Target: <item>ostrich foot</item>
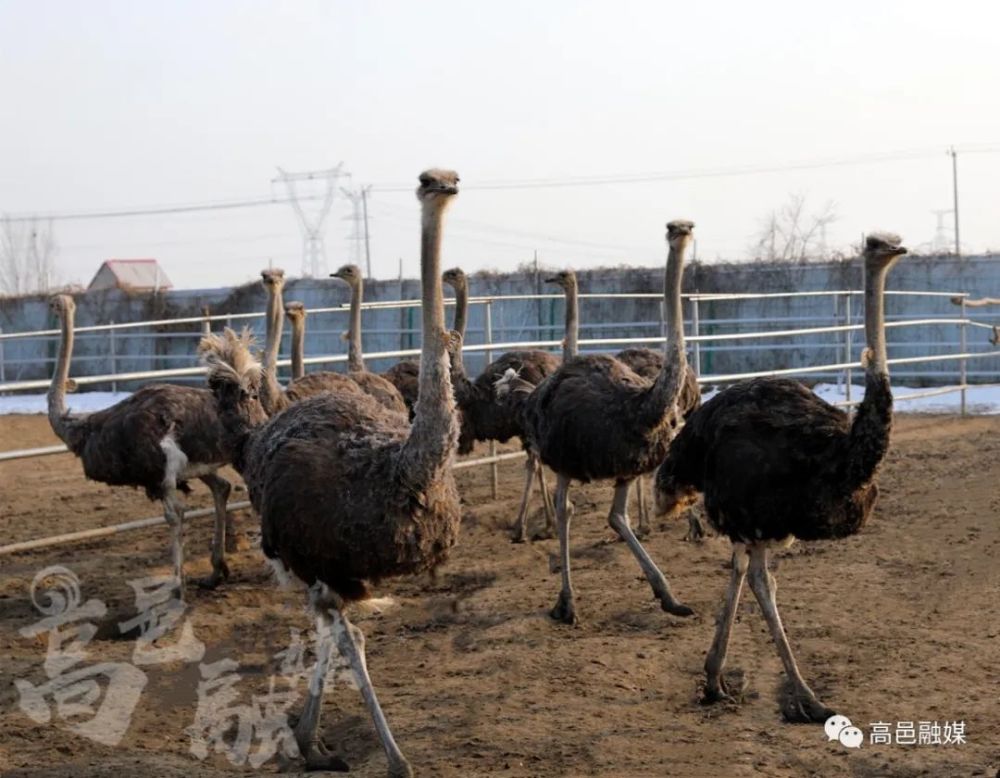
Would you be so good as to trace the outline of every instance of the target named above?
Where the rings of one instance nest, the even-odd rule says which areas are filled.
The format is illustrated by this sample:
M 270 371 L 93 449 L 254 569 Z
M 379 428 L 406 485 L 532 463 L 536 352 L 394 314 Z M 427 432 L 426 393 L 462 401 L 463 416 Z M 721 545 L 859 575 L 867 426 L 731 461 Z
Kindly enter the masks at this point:
M 305 770 L 309 772 L 318 771 L 349 772 L 350 767 L 343 759 L 330 753 L 320 741 L 311 742 L 304 750 L 300 745 L 300 751 L 303 755 Z
M 831 716 L 835 715 L 835 711 L 822 704 L 810 689 L 796 689 L 792 688 L 782 701 L 782 714 L 787 721 L 794 723 L 823 723 Z
M 575 625 L 579 622 L 575 612 L 574 599 L 572 594 L 562 590 L 556 604 L 550 612 L 550 617 L 556 621 L 571 625 Z
M 694 610 L 688 606 L 678 601 L 669 590 L 654 585 L 654 594 L 661 604 L 661 608 L 666 612 L 676 616 L 685 617 L 694 615 Z
M 706 705 L 721 702 L 737 703 L 742 701 L 749 684 L 741 670 L 734 670 L 725 676 L 707 677 L 703 696 L 701 702 Z
M 688 531 L 682 539 L 687 542 L 700 542 L 704 540 L 707 534 L 704 525 L 699 517 L 695 513 L 690 513 L 688 521 L 689 522 Z
M 212 573 L 208 576 L 204 578 L 194 579 L 194 582 L 197 587 L 207 590 L 214 590 L 224 581 L 228 580 L 230 576 L 230 572 L 226 561 L 221 561 L 218 565 L 213 567 Z
M 649 536 L 651 532 L 650 527 L 646 524 L 640 523 L 634 531 L 634 533 L 639 540 L 643 540 Z
M 511 529 L 511 542 L 515 544 L 521 544 L 526 543 L 528 539 L 525 527 L 518 522 Z

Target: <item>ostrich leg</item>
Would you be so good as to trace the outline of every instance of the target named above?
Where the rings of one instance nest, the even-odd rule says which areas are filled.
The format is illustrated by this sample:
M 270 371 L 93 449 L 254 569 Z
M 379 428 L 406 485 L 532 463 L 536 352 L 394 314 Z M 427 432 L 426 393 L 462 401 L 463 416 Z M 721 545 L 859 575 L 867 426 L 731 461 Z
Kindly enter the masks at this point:
M 723 607 L 718 619 L 715 636 L 705 662 L 706 684 L 703 702 L 710 703 L 732 698 L 732 694 L 726 686 L 722 673 L 726 660 L 731 632 L 748 567 L 748 560 L 744 544 L 735 543 L 733 547 L 733 565 L 729 585 Z
M 196 580 L 197 586 L 208 589 L 214 589 L 224 580 L 228 579 L 230 573 L 225 560 L 225 553 L 230 530 L 231 520 L 227 510 L 227 502 L 231 489 L 231 484 L 225 479 L 215 474 L 207 474 L 200 479 L 212 492 L 215 510 L 215 517 L 214 534 L 211 552 L 212 572 L 207 578 Z
M 337 650 L 331 635 L 332 621 L 316 602 L 317 630 L 319 637 L 317 662 L 308 688 L 306 701 L 293 731 L 294 736 L 307 770 L 349 771 L 349 767 L 342 759 L 328 753 L 317 737 L 317 731 L 322 703 L 324 685 L 333 651 Z
M 793 696 L 784 707 L 783 714 L 789 721 L 802 722 L 824 722 L 835 712 L 821 703 L 802 677 L 787 639 L 778 611 L 775 598 L 776 590 L 775 580 L 767 568 L 768 546 L 761 544 L 750 545 L 749 584 L 757 599 L 769 628 L 788 677 L 793 686 Z
M 546 482 L 545 469 L 540 459 L 536 458 L 536 462 L 540 489 L 542 496 L 546 520 L 546 527 L 536 536 L 540 538 L 549 538 L 554 537 L 555 524 L 554 519 L 554 509 L 551 496 Z
M 361 693 L 387 757 L 389 778 L 412 778 L 413 771 L 395 741 L 379 703 L 367 669 L 365 655 L 365 639 L 361 630 L 349 622 L 340 610 L 334 609 L 331 614 L 333 620 L 332 631 L 339 654 L 348 660 Z
M 527 520 L 528 504 L 530 497 L 537 465 L 537 460 L 529 455 L 525 464 L 525 476 L 523 492 L 518 515 L 516 522 L 513 528 L 514 534 L 512 540 L 516 543 L 523 543 L 528 540 L 527 533 Z
M 623 538 L 637 560 L 653 590 L 654 595 L 660 600 L 662 609 L 674 615 L 681 616 L 693 615 L 694 611 L 689 607 L 676 600 L 671 591 L 667 580 L 650 557 L 630 527 L 627 515 L 628 496 L 632 480 L 616 482 L 613 501 L 608 520 L 611 527 Z
M 183 602 L 185 588 L 184 567 L 184 504 L 177 491 L 176 486 L 169 484 L 165 484 L 165 493 L 163 498 L 164 516 L 171 530 L 171 540 L 173 575 L 175 582 L 177 599 Z
M 574 601 L 574 594 L 571 581 L 569 539 L 570 521 L 572 515 L 567 506 L 567 496 L 570 478 L 557 473 L 557 478 L 555 498 L 556 517 L 560 548 L 562 587 L 556 604 L 549 614 L 553 619 L 569 624 L 577 624 Z
M 645 497 L 645 476 L 639 475 L 635 482 L 637 501 L 638 525 L 636 533 L 637 537 L 641 539 L 646 537 L 650 534 L 649 517 Z

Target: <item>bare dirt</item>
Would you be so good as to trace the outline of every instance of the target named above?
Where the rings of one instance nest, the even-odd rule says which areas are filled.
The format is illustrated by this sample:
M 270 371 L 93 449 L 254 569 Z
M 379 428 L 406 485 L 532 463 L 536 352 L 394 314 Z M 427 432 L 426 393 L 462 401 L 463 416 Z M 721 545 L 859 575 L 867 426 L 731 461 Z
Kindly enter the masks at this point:
M 616 541 L 605 521 L 611 491 L 605 484 L 574 488 L 573 560 L 581 625 L 559 626 L 546 616 L 560 588 L 554 539 L 513 546 L 506 530 L 516 510 L 522 471 L 518 462 L 501 465 L 498 500 L 491 497 L 489 468 L 466 470 L 458 476 L 466 507 L 462 541 L 437 579 L 388 582 L 382 593 L 395 595 L 399 606 L 357 621 L 367 635 L 370 671 L 397 739 L 420 776 L 996 776 L 1000 767 L 1000 493 L 997 487 L 1000 418 L 902 417 L 881 479 L 882 497 L 873 521 L 855 538 L 823 544 L 798 543 L 776 556 L 780 606 L 803 672 L 823 700 L 866 732 L 866 743 L 855 751 L 826 739 L 821 725 L 787 725 L 780 717 L 781 665 L 752 597 L 742 600 L 729 665 L 744 671 L 749 687 L 743 703 L 708 707 L 699 704 L 702 666 L 728 576 L 725 541 L 682 542 L 685 524 L 658 527 L 646 544 L 680 597 L 698 611 L 694 618 L 678 619 L 661 612 L 625 545 Z M 195 719 L 199 667 L 182 663 L 144 668 L 149 679 L 123 741 L 111 748 L 69 733 L 65 718 L 38 725 L 21 711 L 14 679 L 44 683 L 45 639 L 18 633 L 41 618 L 29 599 L 29 585 L 39 569 L 62 564 L 79 576 L 84 599 L 97 598 L 126 613 L 134 598 L 126 580 L 168 572 L 167 533 L 159 528 L 0 558 L 0 773 L 21 776 L 211 776 L 252 771 L 214 752 L 198 761 L 185 730 Z M 258 551 L 251 547 L 231 557 L 232 581 L 213 593 L 189 587 L 190 616 L 209 663 L 227 657 L 240 662 L 242 699 L 265 692 L 275 653 L 288 645 L 290 630 L 312 626 L 299 592 L 278 590 Z M 109 524 L 160 513 L 140 492 L 86 482 L 75 459 L 64 455 L 0 464 L 0 544 Z M 340 684 L 327 695 L 321 727 L 326 741 L 361 776 L 383 776 L 387 765 L 357 692 Z M 870 722 L 956 721 L 966 722 L 967 745 L 879 746 L 867 742 Z M 55 443 L 43 417 L 0 417 L 0 450 Z M 189 576 L 207 573 L 210 520 L 193 521 L 187 540 Z M 132 642 L 94 639 L 84 663 L 130 660 Z M 211 498 L 198 483 L 189 505 L 206 508 Z M 252 539 L 254 518 L 244 513 L 236 522 Z M 274 760 L 259 771 L 278 771 Z

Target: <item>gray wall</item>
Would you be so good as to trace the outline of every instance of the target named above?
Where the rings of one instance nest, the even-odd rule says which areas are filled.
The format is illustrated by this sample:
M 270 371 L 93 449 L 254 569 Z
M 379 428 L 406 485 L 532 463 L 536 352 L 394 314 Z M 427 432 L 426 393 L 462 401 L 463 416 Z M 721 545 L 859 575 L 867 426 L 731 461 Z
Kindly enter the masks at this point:
M 199 324 L 118 330 L 113 339 L 106 333 L 78 335 L 71 374 L 78 376 L 193 366 Z M 259 283 L 231 289 L 169 291 L 158 295 L 103 291 L 77 295 L 77 325 L 197 316 L 206 305 L 214 315 L 264 311 L 265 295 Z M 685 292 L 766 292 L 861 289 L 861 261 L 815 264 L 692 264 L 685 270 Z M 844 302 L 825 297 L 700 302 L 698 310 L 701 334 L 720 334 L 844 323 Z M 839 333 L 701 345 L 701 372 L 706 375 L 763 370 L 844 361 L 844 335 Z M 961 259 L 950 257 L 906 257 L 889 278 L 889 290 L 968 292 L 972 297 L 1000 296 L 1000 256 L 980 256 Z M 657 336 L 660 331 L 660 303 L 655 300 L 588 299 L 580 301 L 581 338 Z M 563 302 L 559 299 L 494 302 L 492 313 L 493 342 L 562 338 Z M 418 308 L 364 311 L 365 351 L 369 353 L 420 346 Z M 55 338 L 3 340 L 0 381 L 43 379 L 51 375 Z M 957 325 L 931 325 L 889 330 L 890 355 L 898 357 L 955 352 L 960 339 Z M 581 272 L 580 292 L 662 292 L 662 268 L 621 268 Z M 56 324 L 43 297 L 0 299 L 0 325 L 5 333 L 53 328 Z M 548 293 L 556 291 L 529 272 L 503 275 L 474 274 L 469 282 L 473 296 Z M 308 320 L 307 355 L 346 352 L 340 336 L 346 327 L 346 313 L 312 314 Z M 284 299 L 303 301 L 309 308 L 336 306 L 348 300 L 348 287 L 337 280 L 289 280 Z M 957 317 L 960 310 L 945 298 L 888 296 L 887 318 Z M 955 381 L 958 363 L 951 362 L 894 368 L 897 383 L 930 384 Z M 366 287 L 367 301 L 414 298 L 420 293 L 418 280 L 373 282 Z M 1000 356 L 969 361 L 970 381 L 997 381 Z M 472 306 L 467 343 L 484 343 L 485 306 Z M 992 352 L 985 329 L 968 329 L 969 351 Z M 1000 308 L 970 309 L 972 317 L 987 322 L 1000 321 Z M 485 359 L 479 353 L 465 358 L 470 372 L 481 369 Z M 861 297 L 852 297 L 852 322 L 860 323 Z M 393 360 L 369 360 L 369 370 L 384 370 Z M 263 318 L 247 321 L 263 337 Z M 861 334 L 855 334 L 853 354 L 856 360 Z M 687 306 L 688 329 L 691 333 L 691 306 Z M 281 354 L 287 355 L 288 328 Z

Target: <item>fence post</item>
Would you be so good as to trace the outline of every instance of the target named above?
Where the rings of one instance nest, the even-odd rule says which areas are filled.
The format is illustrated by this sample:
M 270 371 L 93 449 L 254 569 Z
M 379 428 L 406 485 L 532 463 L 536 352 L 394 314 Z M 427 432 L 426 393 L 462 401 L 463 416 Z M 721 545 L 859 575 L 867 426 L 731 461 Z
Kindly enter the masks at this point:
M 116 331 L 113 326 L 116 323 L 112 320 L 110 323 L 113 327 L 109 330 L 110 334 L 110 372 L 114 377 L 117 373 L 117 358 L 116 335 Z M 112 380 L 112 392 L 117 394 L 117 381 Z
M 5 362 L 4 341 L 0 338 L 0 382 L 6 382 L 5 367 Z M 0 325 L 0 335 L 3 335 L 3 329 Z
M 966 389 L 967 381 L 967 359 L 963 356 L 959 361 L 960 378 L 961 388 L 960 396 L 961 416 L 964 417 L 967 415 L 967 393 Z M 960 346 L 960 351 L 964 355 L 967 349 L 967 317 L 966 296 L 963 295 L 961 303 Z
M 692 311 L 692 324 L 693 336 L 698 337 L 700 333 L 699 302 L 697 296 L 691 297 Z M 701 350 L 699 341 L 695 341 L 693 353 L 694 359 L 694 369 L 696 377 L 701 378 L 702 374 L 701 363 Z M 697 294 L 697 289 L 694 293 Z
M 849 329 L 845 331 L 845 357 L 844 361 L 848 365 L 845 370 L 846 390 L 845 388 L 846 399 L 849 404 L 852 400 L 852 370 L 850 365 L 852 360 L 852 330 Z M 850 327 L 852 323 L 851 291 L 845 292 L 845 321 L 847 326 Z M 851 406 L 847 405 L 848 411 L 850 413 Z
M 485 304 L 485 340 L 486 344 L 493 344 L 492 321 L 492 299 L 488 299 Z M 498 464 L 494 460 L 491 464 L 491 487 L 492 499 L 497 499 L 498 495 Z M 490 456 L 495 459 L 497 452 L 497 445 L 495 440 L 491 440 L 489 446 Z M 493 363 L 493 353 L 491 348 L 485 351 L 487 364 Z
M 209 335 L 211 332 L 210 309 L 208 305 L 202 307 L 203 318 L 202 324 L 202 335 Z

